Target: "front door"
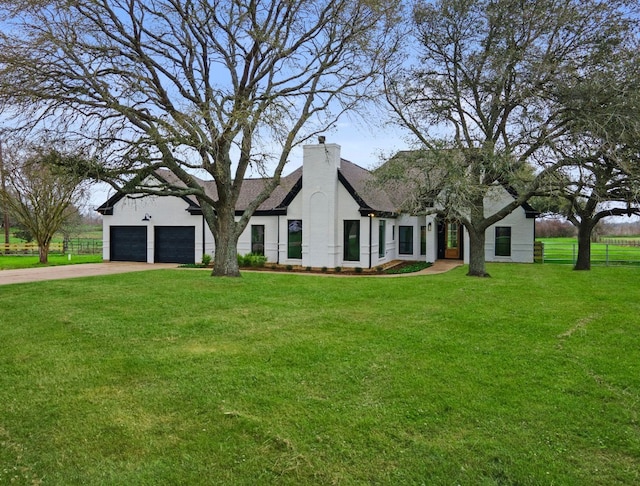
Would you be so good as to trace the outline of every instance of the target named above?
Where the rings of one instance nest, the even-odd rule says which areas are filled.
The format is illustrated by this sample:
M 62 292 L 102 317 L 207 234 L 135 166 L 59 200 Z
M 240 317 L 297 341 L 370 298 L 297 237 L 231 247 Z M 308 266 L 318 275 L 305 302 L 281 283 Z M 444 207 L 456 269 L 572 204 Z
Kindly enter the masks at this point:
M 455 222 L 445 222 L 445 250 L 444 259 L 460 259 L 460 239 L 461 227 L 459 223 Z

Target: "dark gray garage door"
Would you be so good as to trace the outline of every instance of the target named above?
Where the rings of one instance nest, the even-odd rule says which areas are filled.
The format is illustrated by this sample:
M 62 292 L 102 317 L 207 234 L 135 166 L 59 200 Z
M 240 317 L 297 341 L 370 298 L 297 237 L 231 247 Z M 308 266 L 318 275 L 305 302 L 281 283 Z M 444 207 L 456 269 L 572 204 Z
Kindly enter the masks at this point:
M 110 229 L 110 261 L 124 261 L 147 262 L 147 226 L 112 226 Z
M 160 263 L 195 263 L 195 227 L 183 227 L 155 226 L 155 256 L 154 261 Z

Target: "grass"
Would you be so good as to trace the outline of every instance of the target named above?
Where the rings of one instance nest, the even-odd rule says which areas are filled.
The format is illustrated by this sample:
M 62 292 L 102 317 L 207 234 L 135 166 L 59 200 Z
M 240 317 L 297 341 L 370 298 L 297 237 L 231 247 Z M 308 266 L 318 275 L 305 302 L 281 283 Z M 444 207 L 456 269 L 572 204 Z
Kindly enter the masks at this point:
M 36 255 L 0 255 L 0 270 L 31 268 L 36 268 L 45 266 L 53 266 L 74 264 L 83 263 L 98 263 L 102 262 L 102 255 L 72 255 L 70 260 L 67 255 L 52 254 L 50 253 L 48 257 L 49 264 L 45 265 L 39 264 L 39 257 Z
M 492 279 L 467 278 L 464 266 L 442 275 L 399 278 L 336 278 L 247 272 L 242 279 L 211 279 L 207 270 L 167 270 L 0 287 L 0 484 L 107 485 L 152 484 L 487 484 L 638 484 L 640 478 L 640 349 L 638 269 L 600 267 L 578 274 L 563 266 L 488 264 Z
M 591 242 L 591 261 L 592 265 L 614 265 L 625 264 L 640 265 L 640 247 L 636 246 L 629 246 L 604 243 L 595 243 Z M 538 241 L 544 242 L 544 259 L 545 263 L 553 263 L 574 264 L 577 256 L 578 244 L 576 238 L 539 238 Z

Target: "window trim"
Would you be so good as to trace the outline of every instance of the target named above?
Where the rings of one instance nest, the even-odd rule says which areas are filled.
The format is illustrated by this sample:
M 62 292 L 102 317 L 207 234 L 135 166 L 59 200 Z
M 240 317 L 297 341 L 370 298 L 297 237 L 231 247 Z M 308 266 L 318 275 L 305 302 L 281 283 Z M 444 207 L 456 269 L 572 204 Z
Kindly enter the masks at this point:
M 360 252 L 360 220 L 343 220 L 343 261 L 359 262 L 361 257 Z M 351 226 L 355 226 L 356 230 L 355 234 L 356 244 L 355 248 L 357 251 L 357 257 L 349 251 L 352 247 L 350 240 L 350 233 Z
M 399 240 L 398 247 L 398 255 L 414 255 L 414 227 L 409 225 L 400 225 L 398 231 Z M 410 237 L 409 241 L 403 240 L 403 236 L 407 236 L 407 233 Z M 410 245 L 410 251 L 406 250 L 407 245 Z
M 294 259 L 298 260 L 302 259 L 302 239 L 303 223 L 301 219 L 294 219 L 290 220 L 287 220 L 287 259 Z M 291 236 L 296 233 L 300 233 L 299 245 L 293 246 L 292 243 Z M 299 222 L 300 231 L 291 231 L 291 225 Z M 293 249 L 298 251 L 292 252 Z M 296 240 L 294 243 L 298 243 Z
M 510 257 L 512 254 L 512 226 L 496 226 L 495 229 L 494 255 L 498 257 Z M 508 245 L 505 243 L 499 243 L 499 237 L 501 240 L 505 238 L 508 243 Z M 504 232 L 506 234 L 498 234 Z
M 266 229 L 264 224 L 251 224 L 251 245 L 250 249 L 252 254 L 265 255 L 265 237 Z M 260 244 L 263 249 L 260 251 L 255 251 L 254 246 L 256 244 Z M 261 236 L 261 241 L 254 241 L 256 234 Z M 254 232 L 260 228 L 261 228 L 261 235 Z
M 381 219 L 379 220 L 378 235 L 378 258 L 384 258 L 386 254 L 386 220 Z

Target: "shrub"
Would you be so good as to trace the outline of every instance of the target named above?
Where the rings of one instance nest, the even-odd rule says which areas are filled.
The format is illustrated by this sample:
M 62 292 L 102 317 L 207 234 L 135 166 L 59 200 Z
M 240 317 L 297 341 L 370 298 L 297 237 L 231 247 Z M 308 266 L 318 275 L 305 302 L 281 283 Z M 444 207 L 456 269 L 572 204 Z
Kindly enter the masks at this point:
M 334 270 L 335 270 L 336 274 L 337 273 L 341 272 L 342 268 L 340 266 L 336 266 Z
M 210 265 L 211 261 L 211 255 L 205 253 L 205 254 L 202 255 L 202 265 L 205 266 L 205 267 Z
M 285 265 L 287 266 L 285 267 L 287 271 L 289 271 L 293 270 L 293 266 L 291 264 L 287 264 L 289 265 Z
M 29 243 L 33 242 L 34 238 L 33 234 L 27 229 L 21 226 L 18 226 L 19 229 L 15 230 L 12 234 L 17 238 Z
M 356 273 L 362 273 L 363 270 L 362 267 L 356 267 L 355 270 Z
M 325 266 L 324 265 L 321 269 L 322 272 L 327 272 L 327 267 Z
M 264 267 L 267 259 L 264 255 L 249 253 L 243 256 L 238 255 L 238 265 L 242 267 Z
M 385 271 L 386 274 L 397 274 L 410 273 L 417 272 L 423 269 L 430 267 L 432 264 L 429 262 L 404 262 L 400 264 L 390 268 Z
M 250 256 L 250 263 L 252 267 L 264 267 L 267 260 L 266 256 L 259 254 L 249 254 Z
M 305 270 L 308 272 L 310 272 L 312 268 L 313 267 L 307 266 Z
M 379 274 L 380 273 L 384 270 L 384 267 L 379 265 L 380 266 L 376 266 L 376 270 Z

